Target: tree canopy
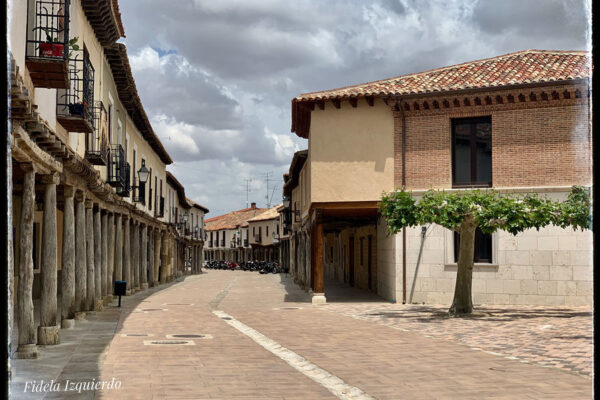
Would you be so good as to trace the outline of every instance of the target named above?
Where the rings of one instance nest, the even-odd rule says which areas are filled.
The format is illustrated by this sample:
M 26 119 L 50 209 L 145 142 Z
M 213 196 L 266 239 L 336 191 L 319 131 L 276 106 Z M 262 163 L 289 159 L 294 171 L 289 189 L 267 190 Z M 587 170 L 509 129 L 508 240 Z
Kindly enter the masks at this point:
M 581 186 L 573 186 L 566 200 L 561 202 L 533 193 L 520 194 L 502 193 L 492 189 L 483 189 L 467 190 L 450 193 L 442 190 L 428 190 L 418 202 L 409 191 L 399 190 L 389 193 L 384 193 L 380 205 L 380 213 L 386 219 L 391 233 L 398 233 L 402 228 L 434 223 L 457 232 L 466 216 L 472 216 L 483 233 L 492 233 L 500 229 L 515 235 L 529 228 L 539 229 L 545 226 L 552 225 L 564 228 L 571 227 L 575 229 L 591 229 L 592 221 L 590 210 L 591 204 L 589 190 Z

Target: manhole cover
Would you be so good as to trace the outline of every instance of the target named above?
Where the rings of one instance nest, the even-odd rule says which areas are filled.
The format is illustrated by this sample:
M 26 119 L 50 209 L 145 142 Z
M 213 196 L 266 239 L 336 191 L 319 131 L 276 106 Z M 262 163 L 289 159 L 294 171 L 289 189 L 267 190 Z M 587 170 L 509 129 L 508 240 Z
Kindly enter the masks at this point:
M 154 340 L 150 341 L 144 341 L 144 345 L 195 345 L 195 342 L 190 340 Z
M 152 334 L 137 334 L 131 333 L 129 334 L 121 334 L 121 337 L 146 337 L 155 336 Z
M 166 335 L 167 340 L 168 339 L 184 339 L 189 338 L 208 339 L 212 339 L 213 337 L 212 335 L 208 334 L 196 333 L 198 334 L 174 334 Z

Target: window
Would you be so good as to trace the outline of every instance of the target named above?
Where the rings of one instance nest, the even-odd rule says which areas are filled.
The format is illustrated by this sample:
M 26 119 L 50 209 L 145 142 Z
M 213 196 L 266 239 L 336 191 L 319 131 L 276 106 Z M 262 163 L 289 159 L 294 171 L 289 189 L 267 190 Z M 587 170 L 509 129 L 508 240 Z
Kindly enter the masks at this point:
M 452 163 L 453 187 L 468 187 L 472 186 L 487 187 L 492 187 L 492 146 L 491 117 L 483 117 L 479 118 L 464 118 L 452 120 Z
M 360 240 L 360 262 L 361 266 L 364 265 L 364 255 L 363 248 L 364 238 L 361 237 Z
M 149 187 L 149 196 L 148 194 L 149 201 L 148 208 L 150 212 L 152 209 L 152 203 L 153 199 L 152 192 L 152 168 L 150 168 L 150 172 L 148 181 Z
M 266 226 L 266 234 L 267 238 L 269 234 L 269 228 L 270 227 Z
M 481 263 L 492 263 L 492 234 L 485 234 L 477 227 L 475 234 L 475 241 L 474 262 Z M 454 232 L 454 262 L 458 262 L 458 258 L 460 245 L 460 235 L 456 232 Z

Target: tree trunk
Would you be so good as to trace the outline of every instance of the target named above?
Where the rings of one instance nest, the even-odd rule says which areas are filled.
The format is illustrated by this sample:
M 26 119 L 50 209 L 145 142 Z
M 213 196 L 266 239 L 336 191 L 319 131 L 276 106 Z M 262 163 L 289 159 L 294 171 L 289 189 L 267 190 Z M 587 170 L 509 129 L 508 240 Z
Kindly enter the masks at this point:
M 474 253 L 474 244 L 476 225 L 473 217 L 469 215 L 464 220 L 461 225 L 459 230 L 460 238 L 460 243 L 455 291 L 453 302 L 450 308 L 449 313 L 453 315 L 468 314 L 472 313 L 473 309 L 472 300 L 472 277 Z

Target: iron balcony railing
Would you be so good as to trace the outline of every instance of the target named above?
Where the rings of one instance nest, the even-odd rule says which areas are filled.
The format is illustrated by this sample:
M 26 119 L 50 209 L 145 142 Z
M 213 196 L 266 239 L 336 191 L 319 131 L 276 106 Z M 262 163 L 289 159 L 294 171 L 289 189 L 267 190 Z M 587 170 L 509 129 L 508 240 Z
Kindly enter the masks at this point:
M 244 239 L 244 247 L 248 247 L 249 245 L 249 241 L 248 239 Z
M 222 239 L 221 242 L 220 247 L 225 247 L 225 239 Z
M 257 233 L 254 237 L 255 240 L 253 240 L 257 243 L 262 243 L 262 235 L 260 232 L 258 235 Z
M 86 134 L 85 139 L 86 150 L 85 153 L 85 157 L 92 165 L 107 165 L 109 156 L 109 147 L 107 114 L 102 102 L 98 101 L 94 106 L 92 110 L 94 118 L 94 129 L 92 133 Z
M 139 178 L 134 178 L 133 193 L 132 200 L 133 202 L 137 202 L 143 205 L 145 205 L 146 201 L 145 188 L 146 183 L 143 183 L 139 182 Z
M 69 39 L 69 0 L 27 0 L 26 42 L 25 55 L 26 65 L 34 87 L 64 89 L 68 88 L 69 81 L 67 61 L 69 57 L 70 46 Z
M 109 154 L 109 161 L 107 177 L 107 183 L 116 188 L 125 188 L 128 175 L 125 171 L 125 156 L 123 147 L 120 144 L 110 145 Z
M 94 117 L 92 108 L 94 104 L 94 69 L 89 59 L 88 53 L 84 50 L 83 52 L 79 51 L 68 60 L 69 82 L 69 87 L 66 89 L 57 89 L 56 116 L 58 122 L 69 132 L 77 132 L 92 133 L 94 130 Z
M 213 241 L 211 240 L 209 241 L 208 242 L 208 247 L 211 248 L 213 247 Z
M 123 172 L 125 176 L 124 185 L 121 187 L 116 187 L 116 191 L 119 196 L 124 197 L 129 197 L 130 195 L 131 190 L 130 173 L 130 167 L 129 163 L 126 162 L 124 165 Z

